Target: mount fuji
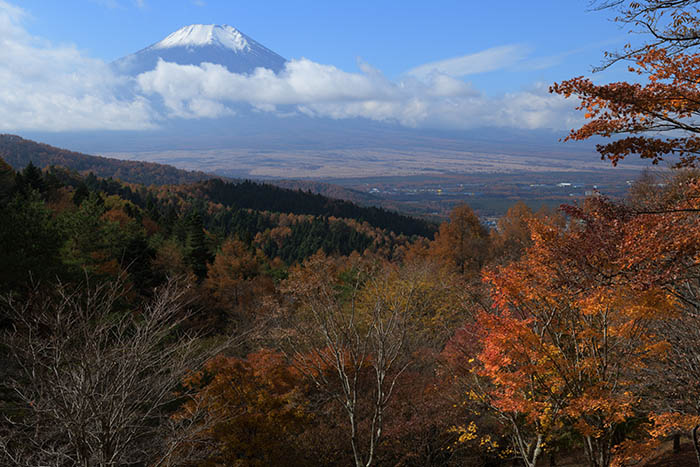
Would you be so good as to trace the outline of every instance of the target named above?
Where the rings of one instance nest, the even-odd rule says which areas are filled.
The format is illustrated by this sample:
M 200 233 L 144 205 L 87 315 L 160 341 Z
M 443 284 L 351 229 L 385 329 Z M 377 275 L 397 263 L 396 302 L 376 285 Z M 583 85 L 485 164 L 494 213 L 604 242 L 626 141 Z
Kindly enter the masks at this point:
M 287 60 L 233 27 L 226 25 L 214 25 L 194 24 L 181 28 L 160 41 L 144 49 L 115 61 L 111 64 L 117 72 L 133 76 L 155 69 L 159 60 L 185 65 L 199 65 L 205 62 L 223 65 L 232 73 L 250 73 L 260 67 L 269 69 L 277 73 L 284 68 Z

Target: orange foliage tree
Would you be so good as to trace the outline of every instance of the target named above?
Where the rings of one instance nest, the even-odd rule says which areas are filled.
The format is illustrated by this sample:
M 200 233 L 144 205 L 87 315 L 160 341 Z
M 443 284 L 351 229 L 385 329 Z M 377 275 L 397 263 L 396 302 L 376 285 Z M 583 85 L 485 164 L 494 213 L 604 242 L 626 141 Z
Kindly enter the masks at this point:
M 696 0 L 651 0 L 633 1 L 621 0 L 608 2 L 602 6 L 620 8 L 617 20 L 650 35 L 651 42 L 637 46 L 627 45 L 623 53 L 607 54 L 610 59 L 606 66 L 621 60 L 631 62 L 629 69 L 641 83 L 618 82 L 602 85 L 594 84 L 590 79 L 578 77 L 553 85 L 549 91 L 568 97 L 575 96 L 581 100 L 578 109 L 585 111 L 587 122 L 581 128 L 572 130 L 566 139 L 583 140 L 595 135 L 607 137 L 620 134 L 627 136 L 605 144 L 599 144 L 597 148 L 602 157 L 610 159 L 614 165 L 630 154 L 637 154 L 655 164 L 672 155 L 677 166 L 695 166 L 700 152 L 700 126 L 696 123 L 700 112 L 700 55 L 692 51 L 700 44 L 700 18 Z M 670 137 L 662 137 L 663 132 L 673 132 Z
M 177 422 L 188 425 L 189 440 L 173 454 L 173 461 L 179 465 L 192 464 L 203 466 L 228 465 L 257 466 L 274 465 L 286 466 L 307 465 L 310 459 L 304 459 L 302 447 L 298 443 L 298 437 L 308 425 L 310 417 L 306 410 L 303 395 L 304 386 L 299 374 L 287 363 L 283 355 L 269 350 L 260 350 L 244 359 L 220 356 L 208 362 L 203 370 L 192 374 L 183 382 L 186 389 L 194 394 L 173 417 Z
M 211 292 L 215 299 L 224 304 L 235 307 L 248 304 L 253 300 L 257 288 L 254 282 L 260 277 L 260 264 L 252 251 L 240 240 L 227 238 L 223 243 L 213 262 L 208 268 L 207 277 L 203 284 L 204 288 Z
M 633 278 L 638 287 L 660 287 L 676 301 L 675 312 L 655 325 L 655 331 L 669 343 L 667 358 L 659 361 L 649 368 L 646 395 L 646 401 L 651 412 L 646 442 L 627 443 L 626 449 L 620 451 L 620 459 L 640 459 L 666 437 L 688 432 L 694 439 L 694 444 L 700 464 L 700 447 L 697 442 L 697 433 L 700 428 L 700 372 L 697 363 L 697 356 L 700 352 L 700 232 L 697 227 L 700 220 L 700 184 L 695 173 L 679 172 L 661 188 L 652 193 L 646 193 L 647 202 L 634 206 L 637 213 L 627 224 L 623 245 L 627 253 L 622 265 L 626 274 Z
M 478 372 L 488 382 L 482 397 L 502 415 L 506 414 L 512 420 L 516 452 L 535 466 L 537 449 L 558 426 L 557 421 L 563 421 L 580 436 L 590 465 L 598 467 L 610 465 L 615 435 L 625 421 L 634 415 L 640 395 L 638 380 L 644 376 L 651 362 L 665 354 L 667 344 L 654 330 L 653 323 L 670 316 L 675 303 L 670 294 L 658 287 L 635 288 L 625 275 L 625 225 L 629 220 L 625 210 L 603 199 L 591 199 L 583 209 L 569 208 L 572 221 L 567 229 L 545 221 L 532 221 L 533 245 L 520 261 L 486 274 L 486 279 L 493 287 L 494 312 L 482 314 L 483 331 Z M 530 438 L 518 435 L 521 424 L 529 426 Z

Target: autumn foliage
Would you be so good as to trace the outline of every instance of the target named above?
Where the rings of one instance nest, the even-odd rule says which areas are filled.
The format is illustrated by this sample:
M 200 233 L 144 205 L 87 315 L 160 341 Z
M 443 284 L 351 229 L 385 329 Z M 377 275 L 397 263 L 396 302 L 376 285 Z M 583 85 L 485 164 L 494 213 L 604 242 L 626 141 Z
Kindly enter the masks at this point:
M 553 85 L 549 90 L 568 98 L 574 96 L 580 99 L 578 109 L 584 111 L 587 122 L 582 127 L 572 130 L 566 139 L 583 140 L 596 135 L 606 137 L 625 135 L 610 142 L 596 145 L 599 153 L 615 165 L 628 155 L 635 154 L 656 164 L 668 158 L 678 167 L 696 166 L 700 150 L 699 128 L 696 121 L 700 111 L 700 56 L 693 50 L 697 46 L 700 21 L 695 2 L 686 0 L 672 1 L 647 0 L 639 2 L 609 2 L 622 9 L 617 19 L 651 35 L 651 42 L 641 45 L 628 44 L 622 53 L 609 54 L 608 66 L 618 62 L 626 63 L 636 82 L 618 82 L 600 85 L 587 78 L 578 77 Z M 664 138 L 666 132 L 671 134 Z

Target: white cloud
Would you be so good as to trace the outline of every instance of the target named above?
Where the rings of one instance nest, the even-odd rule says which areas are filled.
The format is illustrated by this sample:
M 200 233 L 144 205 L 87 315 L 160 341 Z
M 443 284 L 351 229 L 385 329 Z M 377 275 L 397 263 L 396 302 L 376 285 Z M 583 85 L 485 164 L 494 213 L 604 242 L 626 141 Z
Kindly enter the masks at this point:
M 406 126 L 457 129 L 477 127 L 570 128 L 577 117 L 572 102 L 565 102 L 560 96 L 548 94 L 544 85 L 494 98 L 486 96 L 457 76 L 509 66 L 526 52 L 519 46 L 491 49 L 457 59 L 438 62 L 415 68 L 396 81 L 387 79 L 380 71 L 364 63 L 359 63 L 360 73 L 351 73 L 303 58 L 290 61 L 278 75 L 262 67 L 249 75 L 232 73 L 222 66 L 205 63 L 200 66 L 180 65 L 161 61 L 154 70 L 140 75 L 135 79 L 117 75 L 107 63 L 87 57 L 73 46 L 57 46 L 31 36 L 22 26 L 24 11 L 0 0 L 0 115 L 0 131 L 43 130 L 54 131 L 112 129 L 117 130 L 154 128 L 165 118 L 215 118 L 236 113 L 248 108 L 285 117 L 295 113 L 318 117 L 340 119 L 360 117 L 380 121 L 396 122 Z
M 476 53 L 429 63 L 416 67 L 408 71 L 407 74 L 418 77 L 423 78 L 432 74 L 444 74 L 455 77 L 461 77 L 503 69 L 509 67 L 518 62 L 523 60 L 529 55 L 531 51 L 527 46 L 517 44 L 490 48 Z
M 27 36 L 23 28 L 21 28 L 20 23 L 27 15 L 25 11 L 19 7 L 8 3 L 3 0 L 0 0 L 0 31 L 4 31 L 3 36 L 0 36 L 0 41 L 4 41 L 4 36 L 12 37 L 13 36 Z
M 0 121 L 0 130 L 34 129 L 56 131 L 94 129 L 133 129 L 153 127 L 153 114 L 146 99 L 140 95 L 126 100 L 117 97 L 127 84 L 126 78 L 115 76 L 104 62 L 84 57 L 76 48 L 68 46 L 54 46 L 29 35 L 21 26 L 24 11 L 4 2 L 0 2 L 0 103 L 0 111 L 4 117 Z

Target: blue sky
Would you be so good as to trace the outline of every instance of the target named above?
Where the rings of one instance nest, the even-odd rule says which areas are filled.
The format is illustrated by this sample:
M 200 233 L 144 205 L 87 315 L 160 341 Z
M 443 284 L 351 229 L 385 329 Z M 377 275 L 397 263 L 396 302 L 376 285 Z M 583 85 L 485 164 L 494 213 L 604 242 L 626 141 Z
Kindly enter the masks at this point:
M 487 93 L 518 89 L 535 81 L 549 81 L 586 73 L 601 61 L 603 50 L 621 46 L 628 37 L 610 18 L 610 12 L 591 11 L 588 0 L 505 0 L 490 2 L 457 0 L 437 1 L 309 1 L 287 0 L 280 1 L 150 0 L 23 0 L 19 5 L 30 14 L 25 24 L 28 31 L 57 43 L 72 43 L 90 56 L 110 61 L 138 50 L 159 40 L 182 26 L 193 23 L 230 24 L 286 58 L 306 58 L 348 71 L 356 71 L 358 58 L 379 69 L 390 78 L 425 63 L 462 56 L 501 46 L 518 46 L 520 60 L 472 81 Z
M 158 41 L 184 25 L 195 23 L 229 24 L 293 62 L 286 77 L 313 81 L 331 73 L 339 83 L 358 83 L 362 91 L 324 89 L 323 98 L 296 93 L 265 101 L 251 97 L 248 103 L 262 111 L 275 112 L 279 103 L 292 103 L 303 113 L 334 118 L 359 117 L 395 121 L 408 126 L 467 128 L 483 124 L 533 128 L 574 125 L 579 117 L 573 110 L 574 102 L 565 103 L 546 92 L 550 83 L 588 73 L 601 62 L 604 50 L 618 49 L 631 37 L 611 21 L 611 12 L 591 11 L 589 0 L 415 1 L 373 0 L 334 1 L 138 0 L 0 0 L 0 77 L 6 85 L 0 92 L 0 111 L 14 118 L 0 123 L 0 129 L 38 128 L 58 131 L 68 129 L 154 127 L 164 118 L 210 118 L 231 111 L 228 104 L 244 100 L 241 94 L 228 92 L 234 82 L 253 90 L 272 85 L 289 88 L 291 82 L 264 76 L 247 79 L 213 70 L 195 75 L 176 66 L 130 82 L 135 97 L 127 101 L 115 91 L 126 84 L 122 78 L 110 74 L 107 63 Z M 211 95 L 188 95 L 173 104 L 170 114 L 164 114 L 149 103 L 153 96 L 172 99 L 193 88 L 189 80 L 211 80 L 211 73 L 219 85 L 216 101 Z M 629 79 L 623 66 L 594 76 L 596 82 Z M 173 80 L 161 89 L 155 85 L 155 78 Z

